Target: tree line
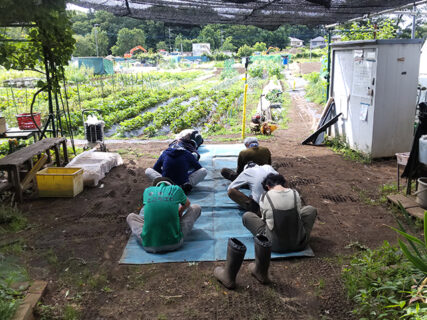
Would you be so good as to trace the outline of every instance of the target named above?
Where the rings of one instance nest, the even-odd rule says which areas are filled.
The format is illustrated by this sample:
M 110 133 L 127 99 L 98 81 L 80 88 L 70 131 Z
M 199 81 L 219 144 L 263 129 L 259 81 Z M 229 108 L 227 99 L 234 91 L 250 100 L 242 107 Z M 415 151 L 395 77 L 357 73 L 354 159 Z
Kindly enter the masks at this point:
M 211 24 L 203 26 L 193 26 L 171 25 L 156 21 L 135 19 L 127 17 L 119 17 L 105 11 L 91 11 L 87 13 L 75 12 L 71 13 L 72 28 L 76 42 L 74 56 L 104 56 L 111 54 L 118 56 L 122 56 L 132 48 L 139 44 L 151 52 L 155 52 L 161 49 L 168 51 L 192 51 L 192 43 L 210 43 L 211 51 L 219 50 L 236 52 L 241 51 L 249 52 L 248 48 L 258 51 L 256 47 L 256 43 L 264 43 L 268 47 L 284 48 L 289 45 L 289 37 L 300 38 L 307 46 L 312 38 L 326 34 L 326 30 L 321 27 L 310 27 L 303 25 L 283 25 L 273 32 L 253 26 L 217 24 Z M 395 18 L 385 17 L 376 18 L 375 24 L 369 20 L 344 24 L 339 28 L 353 31 L 341 34 L 345 40 L 357 40 L 373 38 L 374 32 L 359 32 L 365 30 L 374 30 L 374 26 L 385 38 L 410 38 L 411 26 L 401 27 L 402 15 Z M 416 38 L 422 38 L 427 36 L 427 28 L 425 16 L 420 15 L 417 19 L 417 26 Z
M 139 45 L 153 52 L 163 49 L 167 51 L 192 51 L 192 43 L 210 43 L 211 50 L 218 50 L 235 52 L 243 46 L 253 47 L 257 42 L 264 43 L 268 46 L 283 48 L 289 45 L 289 36 L 296 37 L 307 43 L 311 39 L 321 34 L 323 30 L 319 27 L 310 28 L 306 26 L 294 25 L 284 25 L 273 31 L 266 30 L 253 26 L 214 24 L 203 26 L 186 26 L 168 25 L 164 23 L 147 20 L 140 20 L 127 17 L 117 17 L 107 11 L 91 11 L 87 13 L 74 12 L 71 17 L 73 30 L 75 34 L 76 43 L 75 56 L 94 56 L 98 53 L 99 57 L 111 54 L 118 56 L 122 56 L 132 48 Z

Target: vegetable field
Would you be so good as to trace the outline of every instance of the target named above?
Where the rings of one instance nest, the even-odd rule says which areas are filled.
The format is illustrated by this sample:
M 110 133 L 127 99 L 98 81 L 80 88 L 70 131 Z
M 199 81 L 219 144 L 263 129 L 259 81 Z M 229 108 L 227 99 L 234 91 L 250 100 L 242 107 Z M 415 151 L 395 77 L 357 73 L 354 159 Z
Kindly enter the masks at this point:
M 65 123 L 65 111 L 69 111 L 72 134 L 79 136 L 83 133 L 82 109 L 97 109 L 105 123 L 106 136 L 118 138 L 129 137 L 143 137 L 148 138 L 176 133 L 187 128 L 196 128 L 208 134 L 216 134 L 237 132 L 243 104 L 243 91 L 244 87 L 243 74 L 239 74 L 236 70 L 227 76 L 211 68 L 174 72 L 166 71 L 162 72 L 156 71 L 131 74 L 116 74 L 112 76 L 94 77 L 88 70 L 72 69 L 67 70 L 67 83 L 62 84 L 59 105 L 62 123 Z M 15 78 L 15 82 L 7 81 L 7 86 L 0 87 L 0 110 L 5 117 L 9 127 L 17 127 L 16 114 L 29 112 L 33 94 L 38 88 L 18 87 L 20 80 Z M 264 84 L 269 78 L 252 76 L 249 81 L 249 101 L 255 105 Z M 43 93 L 34 101 L 33 111 L 42 113 L 42 122 L 48 115 L 47 94 Z M 67 129 L 64 124 L 64 134 L 68 135 Z

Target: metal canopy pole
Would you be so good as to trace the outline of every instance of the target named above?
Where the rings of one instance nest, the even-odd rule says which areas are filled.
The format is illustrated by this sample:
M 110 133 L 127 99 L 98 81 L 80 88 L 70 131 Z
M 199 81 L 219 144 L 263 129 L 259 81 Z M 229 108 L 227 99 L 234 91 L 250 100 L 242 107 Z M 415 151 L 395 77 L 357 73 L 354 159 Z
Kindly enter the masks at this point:
M 48 100 L 49 114 L 48 119 L 42 132 L 40 139 L 41 139 L 45 136 L 46 130 L 48 126 L 50 121 L 52 122 L 52 131 L 53 135 L 56 139 L 57 133 L 55 127 L 55 120 L 53 108 L 52 95 L 51 79 L 50 75 L 49 64 L 47 53 L 49 49 L 44 47 L 43 50 L 44 57 L 44 61 L 46 73 L 47 86 L 48 94 Z
M 329 91 L 330 89 L 330 82 L 331 78 L 330 74 L 331 56 L 331 50 L 330 46 L 331 42 L 331 32 L 332 31 L 328 30 L 328 53 L 327 70 L 327 75 L 328 79 L 327 86 L 327 95 L 326 100 L 328 100 L 330 95 Z M 310 46 L 311 48 L 311 43 Z

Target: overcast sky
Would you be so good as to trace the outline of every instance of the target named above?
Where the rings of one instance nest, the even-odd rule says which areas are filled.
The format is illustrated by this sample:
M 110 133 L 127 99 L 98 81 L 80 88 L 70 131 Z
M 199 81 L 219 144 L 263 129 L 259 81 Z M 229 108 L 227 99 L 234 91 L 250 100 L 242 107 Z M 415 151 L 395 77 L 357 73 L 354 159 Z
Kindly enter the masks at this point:
M 77 11 L 88 12 L 89 10 L 90 9 L 80 7 L 72 4 L 67 4 L 67 10 L 72 10 Z

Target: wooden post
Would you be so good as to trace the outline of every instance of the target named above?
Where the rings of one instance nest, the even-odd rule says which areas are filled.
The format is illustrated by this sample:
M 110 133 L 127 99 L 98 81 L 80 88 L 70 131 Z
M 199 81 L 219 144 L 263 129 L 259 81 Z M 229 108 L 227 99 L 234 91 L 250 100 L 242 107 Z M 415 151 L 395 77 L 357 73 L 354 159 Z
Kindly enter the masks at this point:
M 53 148 L 54 150 L 56 161 L 56 163 L 57 167 L 61 167 L 61 163 L 60 154 L 59 146 L 57 145 L 56 144 Z
M 20 180 L 19 170 L 18 166 L 13 166 L 11 171 L 13 178 L 13 184 L 15 188 L 15 193 L 18 202 L 22 202 L 23 201 L 23 197 L 21 185 Z
M 69 163 L 69 160 L 67 146 L 67 142 L 66 140 L 62 142 L 63 149 L 64 159 L 64 166 Z

